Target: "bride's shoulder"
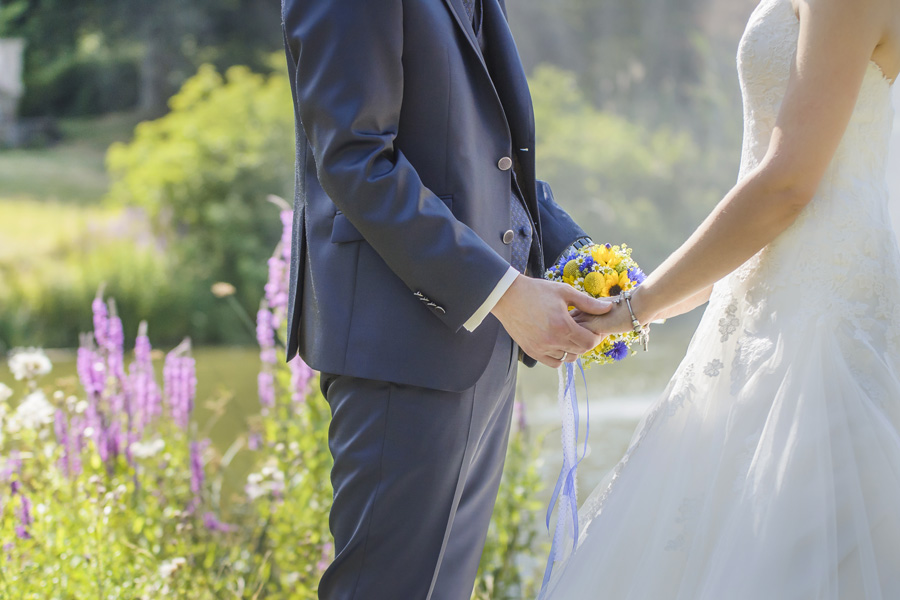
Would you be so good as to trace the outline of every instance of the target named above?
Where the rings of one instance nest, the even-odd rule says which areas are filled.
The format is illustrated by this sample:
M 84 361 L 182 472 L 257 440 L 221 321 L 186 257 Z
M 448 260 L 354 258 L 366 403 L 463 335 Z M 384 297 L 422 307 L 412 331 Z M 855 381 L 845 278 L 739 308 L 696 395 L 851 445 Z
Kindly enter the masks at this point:
M 785 0 L 791 3 L 804 31 L 800 40 L 817 38 L 831 41 L 827 44 L 834 52 L 853 55 L 862 55 L 876 63 L 892 81 L 900 70 L 900 0 Z
M 840 28 L 842 23 L 848 27 L 863 25 L 880 28 L 888 25 L 900 16 L 900 0 L 787 0 L 792 4 L 795 14 L 802 21 L 816 22 L 820 24 L 832 24 Z

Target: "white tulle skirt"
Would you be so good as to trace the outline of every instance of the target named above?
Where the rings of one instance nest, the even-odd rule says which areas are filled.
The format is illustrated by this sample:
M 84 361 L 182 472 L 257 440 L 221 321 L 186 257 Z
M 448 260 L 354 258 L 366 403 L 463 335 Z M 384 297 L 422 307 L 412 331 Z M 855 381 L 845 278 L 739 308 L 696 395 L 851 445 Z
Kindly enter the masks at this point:
M 868 331 L 850 323 L 837 307 L 830 310 L 788 298 L 782 305 L 763 301 L 749 306 L 743 297 L 719 285 L 686 355 L 666 392 L 641 423 L 625 457 L 597 488 L 579 513 L 583 527 L 577 550 L 557 564 L 544 598 L 558 600 L 900 600 L 900 366 L 892 343 L 885 341 L 884 324 L 874 323 Z

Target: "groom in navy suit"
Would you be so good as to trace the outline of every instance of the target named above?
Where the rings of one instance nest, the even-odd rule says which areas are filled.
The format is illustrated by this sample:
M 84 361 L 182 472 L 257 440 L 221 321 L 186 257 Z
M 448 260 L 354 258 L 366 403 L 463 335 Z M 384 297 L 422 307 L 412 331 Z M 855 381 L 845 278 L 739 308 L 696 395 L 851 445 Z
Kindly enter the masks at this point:
M 526 78 L 507 23 L 503 0 L 283 0 L 284 35 L 295 107 L 297 164 L 287 358 L 298 353 L 321 374 L 321 388 L 333 412 L 328 444 L 334 457 L 334 502 L 330 518 L 336 555 L 318 587 L 322 600 L 467 600 L 470 596 L 502 472 L 513 407 L 517 360 L 557 367 L 599 343 L 600 338 L 572 321 L 568 306 L 601 315 L 610 305 L 539 278 L 567 249 L 590 240 L 554 201 L 547 184 L 535 180 L 534 118 Z

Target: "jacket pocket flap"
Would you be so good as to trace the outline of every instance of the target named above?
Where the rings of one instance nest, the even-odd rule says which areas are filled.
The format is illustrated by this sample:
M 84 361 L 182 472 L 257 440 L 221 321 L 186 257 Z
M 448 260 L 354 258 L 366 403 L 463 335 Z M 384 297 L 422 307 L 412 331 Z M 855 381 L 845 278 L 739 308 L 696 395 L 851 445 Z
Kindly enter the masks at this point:
M 364 238 L 358 230 L 342 212 L 338 211 L 335 215 L 332 232 L 331 241 L 334 243 L 344 243 L 364 240 Z M 453 195 L 438 196 L 448 208 L 452 210 L 453 200 Z

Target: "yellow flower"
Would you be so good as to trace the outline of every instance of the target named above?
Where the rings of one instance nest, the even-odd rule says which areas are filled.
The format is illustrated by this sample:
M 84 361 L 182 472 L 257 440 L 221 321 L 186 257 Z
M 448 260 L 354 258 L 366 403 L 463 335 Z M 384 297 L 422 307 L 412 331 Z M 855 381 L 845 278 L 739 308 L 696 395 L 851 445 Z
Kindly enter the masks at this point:
M 617 296 L 627 289 L 629 289 L 630 282 L 627 271 L 620 273 L 613 271 L 601 274 L 603 279 L 600 294 L 601 297 L 606 297 Z
M 604 275 L 598 272 L 591 272 L 585 277 L 584 284 L 585 291 L 589 294 L 595 297 L 598 297 L 603 295 L 604 290 L 608 291 L 608 289 L 605 285 L 605 279 Z
M 592 248 L 591 253 L 593 259 L 598 263 L 604 266 L 609 259 L 610 254 L 610 250 L 603 245 L 599 245 Z
M 572 260 L 568 261 L 564 267 L 563 274 L 563 278 L 565 282 L 571 284 L 578 275 L 579 273 L 579 265 L 577 260 Z M 571 278 L 571 281 L 567 281 L 566 282 L 567 278 Z

